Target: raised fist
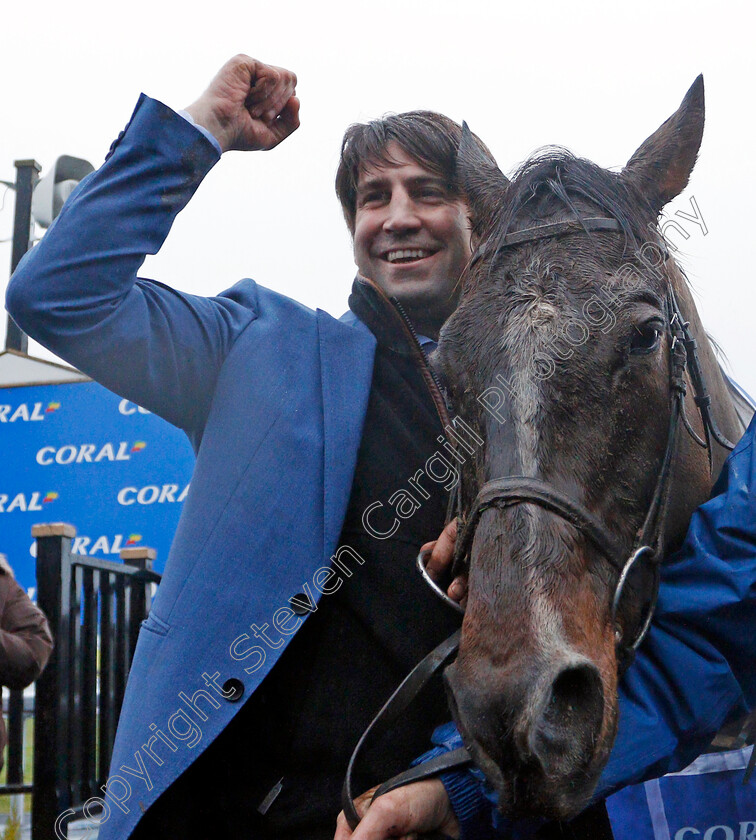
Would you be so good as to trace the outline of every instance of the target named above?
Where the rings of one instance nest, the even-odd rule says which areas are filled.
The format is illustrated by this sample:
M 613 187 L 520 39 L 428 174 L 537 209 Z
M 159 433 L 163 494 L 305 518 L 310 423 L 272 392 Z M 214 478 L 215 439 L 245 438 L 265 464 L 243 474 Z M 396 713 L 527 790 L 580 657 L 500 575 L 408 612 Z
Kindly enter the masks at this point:
M 276 146 L 299 127 L 299 101 L 295 95 L 296 75 L 285 69 L 264 64 L 246 55 L 237 55 L 224 65 L 198 100 L 186 109 L 195 121 L 210 131 L 220 143 L 222 150 L 268 150 Z

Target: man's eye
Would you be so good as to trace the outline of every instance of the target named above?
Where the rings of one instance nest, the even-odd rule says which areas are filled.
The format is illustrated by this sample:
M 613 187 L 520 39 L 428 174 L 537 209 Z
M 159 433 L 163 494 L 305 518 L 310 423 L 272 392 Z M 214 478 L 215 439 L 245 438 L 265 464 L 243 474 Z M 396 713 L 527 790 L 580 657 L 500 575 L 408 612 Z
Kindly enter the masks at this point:
M 385 191 L 373 191 L 363 194 L 359 202 L 363 206 L 370 204 L 374 204 L 383 202 L 387 199 L 387 195 Z
M 646 354 L 651 352 L 657 348 L 661 337 L 662 332 L 660 326 L 657 322 L 650 322 L 634 328 L 631 338 L 630 349 L 630 353 L 636 355 Z

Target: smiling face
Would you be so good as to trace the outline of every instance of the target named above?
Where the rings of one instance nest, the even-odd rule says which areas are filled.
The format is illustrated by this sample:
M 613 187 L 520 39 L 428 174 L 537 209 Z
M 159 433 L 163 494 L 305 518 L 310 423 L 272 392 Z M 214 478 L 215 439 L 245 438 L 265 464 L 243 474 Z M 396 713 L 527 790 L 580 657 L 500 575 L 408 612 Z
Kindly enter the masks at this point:
M 361 169 L 357 184 L 354 235 L 355 262 L 361 274 L 377 283 L 389 297 L 396 297 L 406 309 L 419 331 L 434 337 L 443 323 L 455 308 L 458 297 L 457 282 L 470 257 L 470 230 L 466 204 L 450 187 L 444 178 L 426 169 L 411 157 L 393 141 L 386 149 L 390 164 L 381 163 Z

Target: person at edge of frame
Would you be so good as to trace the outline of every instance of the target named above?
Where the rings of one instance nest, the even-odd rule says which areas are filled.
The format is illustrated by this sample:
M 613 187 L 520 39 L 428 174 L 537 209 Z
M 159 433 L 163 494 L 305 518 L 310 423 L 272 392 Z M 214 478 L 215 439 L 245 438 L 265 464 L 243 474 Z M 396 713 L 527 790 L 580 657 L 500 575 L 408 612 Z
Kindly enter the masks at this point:
M 13 690 L 24 689 L 38 679 L 46 666 L 53 649 L 53 640 L 47 617 L 31 600 L 28 594 L 19 584 L 5 554 L 0 552 L 0 685 Z M 0 769 L 4 763 L 4 753 L 8 738 L 4 720 L 0 710 Z
M 204 94 L 181 115 L 144 96 L 100 169 L 81 183 L 41 243 L 28 254 L 9 285 L 7 307 L 18 324 L 34 338 L 116 392 L 161 415 L 187 432 L 198 454 L 195 473 L 155 603 L 141 632 L 124 702 L 101 819 L 100 839 L 209 836 L 325 838 L 331 836 L 346 759 L 364 726 L 409 668 L 459 623 L 416 576 L 413 564 L 418 548 L 444 525 L 445 493 L 434 493 L 392 539 L 378 540 L 364 528 L 363 513 L 376 499 L 386 499 L 425 463 L 443 430 L 424 381 L 424 360 L 394 302 L 394 297 L 426 345 L 455 306 L 455 285 L 471 251 L 465 202 L 451 176 L 460 127 L 441 115 L 415 112 L 347 131 L 337 183 L 353 239 L 358 271 L 347 316 L 338 322 L 246 280 L 212 299 L 188 295 L 136 276 L 145 254 L 158 251 L 176 216 L 223 151 L 269 150 L 287 138 L 299 125 L 295 74 L 240 55 L 225 64 Z M 667 708 L 654 709 L 656 722 L 622 695 L 622 726 L 663 749 L 609 763 L 601 792 L 688 762 L 730 711 L 745 709 L 743 691 L 721 653 L 712 666 L 709 642 L 700 642 L 707 652 L 694 663 L 703 676 L 717 668 L 717 720 L 702 717 L 692 729 Z M 388 794 L 358 830 L 367 839 L 438 829 L 454 836 L 483 837 L 491 833 L 491 807 L 475 776 L 461 772 Z M 370 779 L 385 778 L 423 749 L 427 733 L 447 715 L 440 700 L 431 698 L 404 721 L 366 766 Z M 363 157 L 344 170 L 361 131 L 365 132 Z M 454 533 L 447 529 L 436 547 L 439 561 Z M 427 156 L 427 144 L 446 151 L 441 161 Z M 436 739 L 448 747 L 448 725 Z M 665 678 L 653 665 L 650 679 Z

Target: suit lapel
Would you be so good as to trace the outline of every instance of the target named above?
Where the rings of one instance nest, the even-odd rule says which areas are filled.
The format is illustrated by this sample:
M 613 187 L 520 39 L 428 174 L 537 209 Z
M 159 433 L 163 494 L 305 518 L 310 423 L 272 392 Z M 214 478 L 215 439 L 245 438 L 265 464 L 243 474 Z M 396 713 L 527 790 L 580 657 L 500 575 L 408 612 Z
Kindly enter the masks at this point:
M 371 385 L 375 343 L 372 333 L 360 321 L 348 326 L 318 309 L 317 317 L 320 354 L 324 433 L 324 535 L 323 556 L 327 563 L 335 548 L 340 535 L 351 489 Z

